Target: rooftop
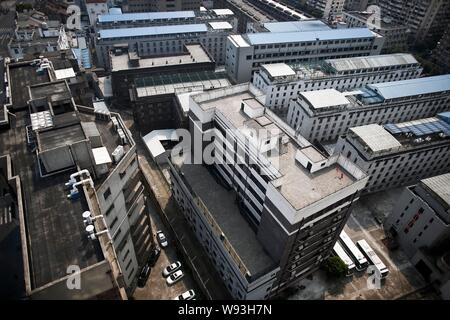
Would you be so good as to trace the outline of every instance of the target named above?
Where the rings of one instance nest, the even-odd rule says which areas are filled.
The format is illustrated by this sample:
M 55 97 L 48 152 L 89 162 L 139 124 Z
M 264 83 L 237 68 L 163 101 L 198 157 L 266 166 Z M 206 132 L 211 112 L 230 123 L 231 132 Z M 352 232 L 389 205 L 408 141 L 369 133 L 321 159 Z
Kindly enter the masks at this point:
M 262 68 L 266 70 L 269 74 L 271 77 L 275 77 L 288 76 L 295 75 L 296 73 L 291 67 L 284 63 L 275 63 L 273 64 L 266 64 L 262 65 Z
M 298 163 L 296 159 L 297 151 L 304 146 L 300 146 L 296 139 L 286 132 L 285 127 L 279 122 L 266 113 L 266 117 L 271 121 L 262 124 L 249 117 L 241 108 L 241 102 L 250 100 L 264 110 L 263 104 L 259 100 L 261 97 L 259 92 L 255 92 L 253 87 L 245 84 L 225 89 L 215 90 L 202 94 L 198 95 L 193 98 L 199 105 L 202 110 L 207 111 L 214 109 L 216 113 L 221 113 L 236 128 L 243 132 L 250 124 L 252 129 L 259 129 L 273 132 L 274 128 L 281 134 L 282 140 L 286 139 L 279 157 L 277 155 L 270 157 L 264 156 L 279 173 L 278 178 L 272 182 L 286 199 L 291 204 L 295 210 L 299 210 L 333 193 L 354 183 L 356 179 L 348 173 L 338 164 L 332 164 L 314 173 L 310 173 L 308 170 Z
M 373 90 L 385 99 L 392 99 L 427 94 L 431 94 L 446 91 L 450 91 L 450 74 L 444 75 L 397 81 L 374 84 L 367 85 L 367 87 Z
M 185 24 L 181 25 L 167 25 L 163 26 L 141 27 L 132 28 L 110 29 L 103 29 L 99 31 L 99 39 L 112 39 L 132 37 L 141 37 L 158 35 L 181 34 L 186 33 L 190 33 L 207 32 L 208 28 L 206 24 Z
M 450 173 L 449 173 L 441 175 L 432 177 L 421 180 L 421 183 L 428 187 L 428 189 L 429 189 L 434 192 L 436 196 L 440 198 L 443 202 L 450 206 Z
M 321 90 L 301 92 L 300 95 L 309 103 L 312 108 L 317 109 L 345 105 L 349 104 L 350 102 L 343 93 L 340 92 L 335 89 L 325 89 Z
M 266 12 L 253 5 L 249 2 L 244 0 L 229 0 L 230 3 L 239 8 L 242 12 L 251 17 L 258 22 L 275 21 L 275 19 Z
M 158 20 L 181 19 L 195 18 L 195 11 L 173 11 L 171 12 L 152 12 L 132 13 L 112 14 L 98 15 L 98 23 L 119 22 L 129 21 L 150 20 Z
M 202 165 L 178 163 L 179 168 L 183 174 L 183 176 L 194 192 L 202 201 L 238 255 L 252 275 L 257 273 L 273 265 L 272 260 L 262 247 L 253 231 L 249 226 L 247 222 L 240 212 L 235 200 L 236 196 L 234 190 L 227 190 L 219 184 L 209 171 Z
M 264 28 L 271 32 L 300 32 L 311 31 L 328 30 L 332 30 L 329 26 L 320 20 L 304 20 L 302 21 L 295 21 L 273 22 L 268 22 L 263 24 Z
M 345 71 L 365 69 L 376 68 L 391 66 L 414 64 L 418 64 L 418 62 L 413 55 L 404 53 L 400 53 L 396 54 L 391 54 L 379 55 L 360 57 L 342 58 L 336 59 L 328 59 L 324 61 L 339 72 Z
M 135 57 L 139 63 L 134 66 L 130 61 L 130 55 L 125 53 L 118 55 L 111 53 L 110 55 L 111 65 L 111 69 L 113 72 L 117 71 L 148 68 L 156 68 L 164 66 L 168 66 L 199 63 L 212 62 L 210 57 L 200 44 L 189 44 L 185 46 L 187 53 L 157 57 L 142 58 L 137 56 Z
M 345 29 L 337 29 L 313 31 L 281 32 L 271 32 L 249 33 L 244 35 L 252 45 L 257 45 L 277 43 L 281 43 L 300 42 L 332 40 L 363 38 L 373 38 L 377 35 L 367 28 L 347 28 Z
M 377 124 L 368 125 L 350 128 L 350 131 L 360 138 L 363 143 L 373 152 L 378 152 L 395 148 L 399 148 L 402 146 L 398 140 L 393 137 L 390 133 L 381 126 Z
M 214 30 L 232 30 L 233 28 L 233 26 L 228 22 L 225 21 L 221 22 L 208 22 L 209 26 Z

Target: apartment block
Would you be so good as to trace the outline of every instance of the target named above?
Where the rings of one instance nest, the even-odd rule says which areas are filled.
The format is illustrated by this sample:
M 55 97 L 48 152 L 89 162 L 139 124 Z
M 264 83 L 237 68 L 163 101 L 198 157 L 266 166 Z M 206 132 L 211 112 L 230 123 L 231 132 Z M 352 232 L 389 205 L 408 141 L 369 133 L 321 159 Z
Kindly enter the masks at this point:
M 450 273 L 448 242 L 450 241 L 450 220 L 449 216 L 450 204 L 449 192 L 450 188 L 450 173 L 440 175 L 424 179 L 416 184 L 405 188 L 394 209 L 388 217 L 385 223 L 386 228 L 424 278 L 436 286 L 441 293 L 443 299 L 448 299 L 450 295 L 449 287 Z
M 109 69 L 109 52 L 118 50 L 126 45 L 130 50 L 134 50 L 141 56 L 158 56 L 172 54 L 178 54 L 183 52 L 185 44 L 194 43 L 201 43 L 218 64 L 225 64 L 225 49 L 228 36 L 234 34 L 234 27 L 229 23 L 225 21 L 221 22 L 214 22 L 191 24 L 174 25 L 143 27 L 137 27 L 114 29 L 105 29 L 99 30 L 95 43 L 98 64 Z
M 228 37 L 226 48 L 226 67 L 231 78 L 238 83 L 242 82 L 251 81 L 254 72 L 258 70 L 261 65 L 272 63 L 295 63 L 320 61 L 327 59 L 374 55 L 379 54 L 382 48 L 384 39 L 379 35 L 366 28 L 340 29 L 332 29 L 316 20 L 291 22 L 269 23 L 263 24 L 270 32 L 249 33 L 241 35 L 233 35 Z
M 273 113 L 264 107 L 261 92 L 248 83 L 191 96 L 189 117 L 191 136 L 196 137 L 192 149 L 187 148 L 182 156 L 173 156 L 170 161 L 173 194 L 199 240 L 209 255 L 234 299 L 266 299 L 284 290 L 318 269 L 321 262 L 327 258 L 350 213 L 351 208 L 367 180 L 366 174 L 342 155 L 326 157 L 307 141 L 299 136 Z M 201 155 L 206 153 L 213 158 L 204 161 Z
M 450 88 L 450 75 L 437 76 L 381 83 L 370 84 L 365 87 L 348 92 L 340 92 L 334 89 L 329 89 L 299 93 L 299 98 L 291 100 L 288 115 L 288 124 L 310 141 L 332 141 L 337 139 L 339 135 L 346 133 L 349 128 L 373 123 L 382 124 L 390 122 L 403 122 L 433 116 L 440 112 L 449 110 Z
M 421 75 L 422 67 L 411 54 L 390 54 L 388 55 L 381 55 L 335 59 L 327 59 L 318 63 L 301 63 L 288 65 L 283 63 L 262 65 L 260 70 L 256 71 L 253 78 L 253 84 L 266 95 L 265 106 L 269 108 L 282 118 L 286 119 L 288 112 L 290 100 L 298 98 L 299 92 L 328 89 L 335 89 L 341 92 L 350 90 L 364 86 L 368 84 L 417 78 Z
M 408 48 L 408 26 L 404 24 L 401 24 L 389 18 L 385 18 L 375 22 L 370 20 L 371 14 L 365 11 L 353 11 L 347 12 L 343 12 L 343 19 L 345 22 L 347 27 L 351 28 L 360 27 L 368 27 L 385 38 L 382 53 L 397 52 L 401 52 Z
M 437 64 L 440 68 L 440 72 L 446 73 L 450 72 L 450 22 L 447 28 L 447 29 L 442 37 L 437 44 L 436 48 L 433 51 L 432 58 L 433 62 Z
M 7 151 L 14 166 L 14 175 L 20 178 L 22 189 L 21 195 L 23 211 L 19 213 L 21 233 L 21 247 L 24 264 L 24 280 L 25 296 L 35 299 L 126 299 L 134 290 L 140 268 L 146 260 L 152 243 L 152 236 L 147 209 L 146 192 L 137 159 L 135 142 L 119 114 L 110 112 L 103 102 L 95 102 L 93 107 L 86 107 L 75 103 L 68 80 L 55 77 L 61 69 L 47 68 L 44 59 L 8 64 L 7 75 L 12 104 L 26 102 L 27 108 L 17 108 L 9 129 L 0 133 L 0 150 Z M 81 290 L 72 290 L 66 278 L 76 271 L 80 272 Z
M 373 124 L 351 128 L 346 135 L 340 137 L 333 151 L 343 154 L 360 167 L 370 176 L 364 194 L 397 187 L 411 185 L 419 182 L 419 180 L 448 172 L 450 165 L 450 112 L 438 113 L 435 117 L 399 123 L 391 123 L 383 125 Z
M 344 9 L 344 4 L 346 0 L 306 0 L 306 5 L 310 7 L 320 11 L 323 15 L 322 16 L 323 19 L 329 20 L 333 20 L 338 16 L 342 15 L 343 7 Z

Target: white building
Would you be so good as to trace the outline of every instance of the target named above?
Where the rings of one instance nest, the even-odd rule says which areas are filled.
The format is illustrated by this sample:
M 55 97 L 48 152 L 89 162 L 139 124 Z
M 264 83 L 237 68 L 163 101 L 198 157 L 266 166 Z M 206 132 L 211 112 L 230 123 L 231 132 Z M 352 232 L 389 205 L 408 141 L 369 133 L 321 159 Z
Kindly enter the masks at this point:
M 332 20 L 336 17 L 341 15 L 344 7 L 344 4 L 346 0 L 306 0 L 306 4 L 312 8 L 319 10 L 323 14 L 321 18 L 329 20 L 328 19 Z
M 184 10 L 188 10 L 199 9 L 201 2 L 200 0 L 122 0 L 122 7 L 124 12 L 143 12 L 152 11 L 159 12 Z
M 360 167 L 370 176 L 364 192 L 368 193 L 417 183 L 421 179 L 447 172 L 450 167 L 450 112 L 439 113 L 434 117 L 401 123 L 381 125 L 373 124 L 351 128 L 345 136 L 340 137 L 334 149 L 335 153 L 343 154 Z
M 270 32 L 249 33 L 241 35 L 233 35 L 228 38 L 226 50 L 226 67 L 231 78 L 237 82 L 251 81 L 253 73 L 262 65 L 272 63 L 288 63 L 311 62 L 335 58 L 344 58 L 358 56 L 363 56 L 379 54 L 383 45 L 384 38 L 366 28 L 342 29 L 331 29 L 323 23 L 318 23 L 315 19 L 306 21 L 267 23 L 263 25 Z
M 265 299 L 287 288 L 318 269 L 321 262 L 327 258 L 350 213 L 352 203 L 358 199 L 359 192 L 365 185 L 367 176 L 341 154 L 327 158 L 307 141 L 296 134 L 261 103 L 261 93 L 249 83 L 191 96 L 189 125 L 191 133 L 195 138 L 191 163 L 181 157 L 173 157 L 170 162 L 173 194 L 198 238 L 205 247 L 234 299 Z M 212 155 L 211 163 L 198 155 L 205 152 Z M 201 141 L 213 141 L 203 147 Z
M 433 116 L 437 113 L 449 110 L 450 90 L 450 75 L 438 76 L 390 82 L 371 84 L 363 88 L 348 92 L 340 92 L 334 89 L 329 89 L 314 91 L 302 92 L 297 99 L 291 100 L 288 115 L 288 124 L 307 139 L 313 141 L 333 141 L 340 135 L 346 133 L 349 128 L 374 123 L 382 124 L 390 122 L 401 122 Z
M 300 92 L 327 89 L 335 89 L 342 92 L 361 87 L 368 84 L 417 78 L 421 75 L 422 68 L 415 58 L 410 54 L 392 54 L 372 56 L 335 59 L 328 59 L 319 63 L 304 63 L 287 65 L 283 63 L 262 65 L 261 69 L 255 72 L 252 83 L 266 95 L 265 106 L 269 108 L 283 118 L 287 116 L 290 100 L 297 98 Z
M 89 22 L 91 26 L 95 26 L 97 19 L 98 15 L 103 15 L 108 13 L 108 0 L 85 0 L 86 6 L 86 10 L 88 14 L 89 20 Z
M 99 31 L 95 41 L 95 45 L 97 54 L 98 65 L 109 68 L 108 62 L 109 51 L 125 46 L 132 50 L 136 51 L 140 56 L 153 56 L 182 53 L 185 44 L 192 43 L 201 43 L 218 65 L 225 63 L 225 50 L 227 37 L 235 32 L 232 25 L 226 21 L 220 22 L 213 22 L 192 24 L 126 28 L 114 29 L 103 29 Z

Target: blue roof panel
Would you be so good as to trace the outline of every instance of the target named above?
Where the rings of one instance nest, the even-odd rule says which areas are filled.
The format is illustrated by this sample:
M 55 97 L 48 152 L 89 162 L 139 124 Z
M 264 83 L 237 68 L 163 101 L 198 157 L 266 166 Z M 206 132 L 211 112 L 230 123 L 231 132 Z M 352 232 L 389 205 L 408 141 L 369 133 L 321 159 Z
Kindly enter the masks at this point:
M 344 29 L 320 30 L 319 31 L 275 32 L 248 33 L 246 35 L 251 45 L 256 45 L 278 43 L 282 43 L 303 42 L 321 40 L 338 40 L 343 39 L 366 38 L 372 38 L 376 36 L 374 33 L 367 28 L 346 28 Z
M 188 24 L 184 25 L 172 25 L 149 27 L 130 28 L 116 29 L 106 29 L 98 31 L 101 39 L 116 38 L 135 37 L 155 35 L 173 34 L 177 34 L 199 32 L 207 32 L 207 26 L 204 24 Z
M 132 21 L 153 20 L 164 19 L 176 19 L 191 18 L 195 17 L 194 11 L 175 11 L 171 12 L 152 12 L 134 13 L 114 14 L 98 15 L 98 22 L 102 23 L 121 22 Z
M 434 93 L 439 92 L 446 91 L 450 91 L 450 74 L 445 75 L 413 79 L 381 83 L 373 84 L 367 86 L 379 94 L 385 99 L 391 99 L 411 96 Z

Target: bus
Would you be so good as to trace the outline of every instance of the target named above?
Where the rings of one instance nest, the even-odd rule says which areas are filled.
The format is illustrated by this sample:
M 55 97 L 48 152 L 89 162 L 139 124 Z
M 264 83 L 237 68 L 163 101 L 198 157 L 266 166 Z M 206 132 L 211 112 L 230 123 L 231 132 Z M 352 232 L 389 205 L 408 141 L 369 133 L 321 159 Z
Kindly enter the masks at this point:
M 377 275 L 380 279 L 386 278 L 389 273 L 388 269 L 375 252 L 368 244 L 365 239 L 361 240 L 360 240 L 356 243 L 366 257 L 370 264 L 372 264 L 375 268 Z
M 351 258 L 352 258 L 354 262 L 355 260 L 356 270 L 361 271 L 368 267 L 368 261 L 343 229 L 341 233 L 340 233 L 340 240 L 343 247 Z
M 336 242 L 333 248 L 333 253 L 337 256 L 347 265 L 348 269 L 347 276 L 351 276 L 353 274 L 355 267 L 355 265 L 353 261 L 348 255 L 342 247 L 338 242 Z

